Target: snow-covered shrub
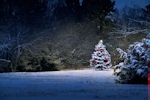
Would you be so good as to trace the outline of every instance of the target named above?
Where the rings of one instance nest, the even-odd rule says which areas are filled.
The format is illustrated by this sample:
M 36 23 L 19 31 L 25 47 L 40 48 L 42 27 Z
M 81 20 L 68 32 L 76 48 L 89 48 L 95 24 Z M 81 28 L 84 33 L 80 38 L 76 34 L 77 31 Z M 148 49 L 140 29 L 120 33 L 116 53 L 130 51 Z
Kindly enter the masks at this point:
M 117 49 L 121 55 L 120 57 L 125 59 L 124 60 L 124 61 L 115 66 L 114 67 L 115 71 L 114 69 L 114 74 L 120 78 L 117 81 L 120 83 L 138 84 L 146 84 L 147 82 L 147 78 L 149 67 L 148 69 L 148 64 L 149 60 L 148 56 L 150 56 L 149 52 L 150 52 L 149 46 L 148 45 L 148 41 L 150 40 L 146 39 L 143 39 L 142 42 L 135 42 L 135 43 L 130 45 L 127 51 L 127 53 L 122 50 L 119 48 L 117 48 Z
M 20 60 L 20 62 L 19 62 L 17 67 L 16 70 L 20 72 L 32 72 L 47 71 L 57 71 L 61 69 L 56 65 L 58 64 L 53 63 L 49 58 L 43 57 L 31 57 L 29 58 L 25 59 L 27 60 L 23 59 L 25 60 Z
M 41 61 L 40 62 L 40 66 L 42 67 L 42 71 L 58 71 L 58 70 L 55 65 L 55 64 L 49 62 L 43 57 Z

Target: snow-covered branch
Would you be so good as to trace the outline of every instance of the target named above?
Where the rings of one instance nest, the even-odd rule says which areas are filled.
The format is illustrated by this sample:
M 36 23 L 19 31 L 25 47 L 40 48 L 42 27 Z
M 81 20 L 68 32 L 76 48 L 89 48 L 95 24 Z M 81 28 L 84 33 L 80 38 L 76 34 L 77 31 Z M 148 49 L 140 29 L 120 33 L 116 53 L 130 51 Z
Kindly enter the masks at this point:
M 119 48 L 115 49 L 120 53 L 120 58 L 127 58 L 127 53 L 121 49 Z
M 2 59 L 0 59 L 0 61 L 8 62 L 12 62 L 10 60 Z
M 146 21 L 147 17 L 144 13 L 141 7 L 137 6 L 129 7 L 130 6 L 125 6 L 124 8 L 120 10 L 119 9 L 115 10 L 117 11 L 113 13 L 114 19 L 115 23 L 116 21 L 115 26 L 117 27 L 116 30 L 118 30 L 119 33 L 126 34 L 135 34 L 141 32 L 146 32 L 145 29 L 147 29 L 147 28 L 150 24 L 150 22 Z
M 150 22 L 146 21 L 138 20 L 130 18 L 129 19 L 129 20 L 142 24 L 150 25 Z

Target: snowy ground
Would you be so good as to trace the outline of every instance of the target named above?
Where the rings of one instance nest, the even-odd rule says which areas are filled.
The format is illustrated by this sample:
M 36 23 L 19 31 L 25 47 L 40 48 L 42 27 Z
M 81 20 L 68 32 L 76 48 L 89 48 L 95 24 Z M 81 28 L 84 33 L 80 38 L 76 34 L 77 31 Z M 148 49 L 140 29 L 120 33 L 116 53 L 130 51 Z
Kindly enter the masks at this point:
M 148 90 L 147 85 L 134 85 L 116 84 L 114 80 L 116 78 L 111 74 L 113 74 L 113 70 L 101 71 L 96 71 L 91 69 L 88 69 L 84 70 L 70 70 L 66 71 L 48 72 L 40 72 L 32 73 L 34 72 L 26 73 L 27 72 L 19 73 L 1 73 L 0 76 L 0 100 L 84 100 L 135 100 L 148 100 Z

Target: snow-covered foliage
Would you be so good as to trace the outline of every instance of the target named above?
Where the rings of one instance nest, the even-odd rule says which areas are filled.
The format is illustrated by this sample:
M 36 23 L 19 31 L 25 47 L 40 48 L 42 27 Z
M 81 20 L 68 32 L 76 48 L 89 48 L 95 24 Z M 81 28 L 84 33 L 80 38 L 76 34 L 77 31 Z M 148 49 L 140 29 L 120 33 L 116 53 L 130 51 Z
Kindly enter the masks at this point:
M 65 5 L 66 7 L 66 3 L 65 0 L 46 0 L 47 6 L 47 10 L 46 15 L 50 17 L 54 14 L 53 13 L 57 7 L 58 6 L 60 6 Z
M 1 32 L 0 39 L 0 61 L 9 62 L 10 62 L 10 59 L 3 57 L 4 55 L 8 55 L 8 53 L 11 49 L 12 50 L 13 43 L 15 42 L 15 38 L 11 37 L 10 34 L 2 34 Z
M 113 20 L 115 21 L 115 25 L 117 26 L 119 32 L 124 33 L 137 33 L 141 31 L 144 31 L 145 27 L 147 27 L 150 25 L 147 23 L 147 19 L 146 21 L 147 16 L 140 6 L 136 5 L 135 5 L 131 7 L 130 7 L 127 5 L 125 6 L 121 9 L 116 9 L 116 11 L 112 14 L 113 16 Z
M 149 68 L 148 69 L 148 64 L 150 61 L 149 57 L 150 55 L 149 43 L 148 43 L 150 40 L 146 39 L 143 39 L 142 42 L 135 42 L 135 43 L 130 45 L 127 51 L 127 53 L 122 50 L 119 48 L 117 48 L 117 49 L 121 55 L 122 58 L 124 58 L 124 61 L 115 66 L 114 67 L 115 71 L 114 74 L 119 77 L 119 80 L 117 80 L 118 82 L 123 83 L 128 83 L 132 84 L 137 83 L 144 84 L 142 83 L 146 84 L 147 82 L 147 76 Z
M 93 52 L 92 57 L 92 59 L 90 61 L 90 66 L 94 68 L 103 70 L 104 69 L 109 69 L 111 66 L 111 59 L 110 55 L 106 49 L 106 48 L 105 44 L 104 46 L 101 39 L 100 41 L 95 47 L 95 52 Z
M 24 51 L 30 44 L 30 42 L 29 41 L 25 41 L 25 39 L 27 35 L 26 35 L 28 31 L 28 30 L 21 27 L 24 27 L 20 25 L 19 27 L 19 25 L 15 27 L 17 28 L 13 29 L 16 31 L 12 31 L 16 34 L 11 34 L 9 30 L 9 28 L 5 33 L 6 28 L 7 29 L 6 27 L 3 33 L 1 31 L 0 34 L 0 72 L 9 71 L 13 71 L 15 70 L 19 60 Z
M 126 52 L 119 48 L 115 49 L 120 53 L 120 58 L 126 58 L 127 57 L 127 53 Z
M 79 5 L 82 6 L 82 4 L 83 0 L 79 0 Z

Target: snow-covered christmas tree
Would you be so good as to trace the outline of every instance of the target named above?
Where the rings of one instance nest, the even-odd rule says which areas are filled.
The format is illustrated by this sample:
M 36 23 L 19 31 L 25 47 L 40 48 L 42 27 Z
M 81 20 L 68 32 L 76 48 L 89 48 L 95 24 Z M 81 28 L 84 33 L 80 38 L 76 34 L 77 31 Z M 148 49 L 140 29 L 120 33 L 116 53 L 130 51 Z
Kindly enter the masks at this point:
M 112 66 L 111 61 L 111 57 L 107 50 L 106 51 L 106 47 L 107 46 L 103 45 L 103 41 L 101 39 L 97 45 L 95 45 L 95 50 L 92 55 L 92 59 L 90 61 L 90 66 L 96 69 L 102 69 L 100 70 L 107 69 L 108 69 Z
M 127 51 L 127 53 L 122 50 L 123 49 L 117 48 L 117 49 L 121 55 L 121 58 L 124 58 L 124 61 L 120 63 L 114 67 L 115 71 L 115 73 L 114 74 L 120 78 L 117 81 L 121 83 L 139 84 L 147 84 L 148 73 L 150 69 L 149 70 L 150 64 L 150 40 L 146 39 L 143 39 L 142 42 L 135 42 L 135 43 L 130 45 Z

